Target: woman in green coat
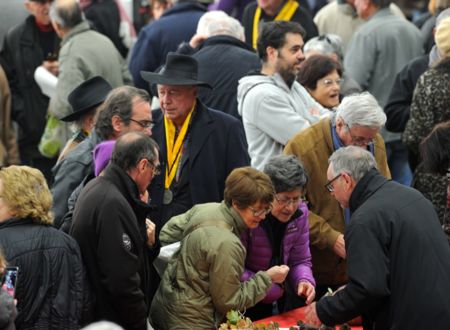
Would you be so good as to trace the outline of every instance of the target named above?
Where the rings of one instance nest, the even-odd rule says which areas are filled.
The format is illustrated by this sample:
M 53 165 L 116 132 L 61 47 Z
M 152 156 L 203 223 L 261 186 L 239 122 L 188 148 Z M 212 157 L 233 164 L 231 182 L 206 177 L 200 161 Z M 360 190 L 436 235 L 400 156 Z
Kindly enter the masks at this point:
M 159 288 L 152 303 L 150 314 L 151 325 L 156 329 L 211 329 L 219 325 L 228 311 L 232 309 L 243 311 L 263 299 L 273 283 L 283 283 L 289 269 L 286 265 L 273 267 L 265 271 L 258 272 L 246 282 L 241 283 L 240 278 L 243 273 L 246 252 L 240 241 L 240 233 L 247 228 L 256 228 L 271 210 L 274 192 L 270 177 L 254 168 L 244 167 L 233 170 L 225 182 L 224 201 L 221 203 L 210 203 L 197 205 L 184 214 L 172 218 L 161 230 L 160 239 L 162 245 L 181 241 L 180 250 L 173 258 L 164 274 Z

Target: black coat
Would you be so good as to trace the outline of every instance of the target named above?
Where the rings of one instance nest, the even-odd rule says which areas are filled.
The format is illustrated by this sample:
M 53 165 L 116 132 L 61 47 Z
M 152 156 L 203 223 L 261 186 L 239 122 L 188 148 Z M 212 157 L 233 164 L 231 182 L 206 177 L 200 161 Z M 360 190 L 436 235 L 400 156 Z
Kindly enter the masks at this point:
M 412 60 L 402 68 L 402 70 L 397 74 L 384 110 L 387 116 L 386 127 L 389 131 L 402 133 L 405 130 L 406 124 L 410 117 L 410 109 L 413 97 L 413 93 L 419 77 L 425 72 L 428 67 L 429 61 L 429 55 L 423 55 Z
M 250 165 L 250 161 L 247 151 L 247 145 L 242 124 L 235 118 L 225 113 L 207 108 L 197 100 L 196 112 L 193 118 L 189 132 L 191 140 L 189 147 L 189 188 L 192 204 L 187 209 L 196 204 L 222 201 L 226 178 L 234 168 Z M 165 135 L 163 114 L 160 109 L 153 110 L 153 118 L 155 125 L 152 136 L 160 147 L 160 161 L 162 174 L 154 178 L 149 188 L 151 200 L 151 205 L 154 209 L 151 213 L 151 218 L 156 224 L 158 232 L 168 219 L 162 219 L 162 214 L 165 170 L 167 162 Z
M 365 328 L 378 330 L 399 329 L 450 329 L 450 249 L 432 204 L 417 191 L 392 181 L 388 181 L 373 169 L 358 182 L 350 198 L 351 220 L 345 231 L 345 238 L 349 281 L 346 288 L 337 292 L 334 296 L 321 299 L 317 304 L 317 313 L 322 322 L 328 325 L 345 322 L 359 315 L 363 315 Z
M 6 35 L 1 56 L 1 63 L 7 75 L 11 90 L 12 96 L 12 114 L 13 118 L 18 124 L 20 129 L 18 141 L 20 149 L 32 147 L 37 151 L 37 146 L 43 133 L 46 121 L 46 116 L 49 103 L 49 98 L 43 94 L 40 88 L 35 81 L 34 76 L 35 69 L 42 64 L 45 58 L 44 53 L 40 45 L 38 37 L 38 29 L 36 25 L 34 16 L 29 16 L 24 22 L 13 28 Z M 56 37 L 54 50 L 57 51 L 59 46 L 59 38 Z
M 148 293 L 150 288 L 150 275 L 149 266 L 152 259 L 151 251 L 147 244 L 145 221 L 148 211 L 148 206 L 139 199 L 139 194 L 136 184 L 123 170 L 114 165 L 110 165 L 106 168 L 104 176 L 98 177 L 90 181 L 82 191 L 77 201 L 73 215 L 73 221 L 70 233 L 79 244 L 90 282 L 92 286 L 95 300 L 94 311 L 94 317 L 96 321 L 104 319 L 117 323 L 126 329 L 146 329 L 146 320 L 150 305 L 150 298 Z
M 10 219 L 0 223 L 0 243 L 9 265 L 19 267 L 16 292 L 18 315 L 15 322 L 18 329 L 79 329 L 83 323 L 84 313 L 89 307 L 89 293 L 79 248 L 76 242 L 68 235 L 50 226 L 35 223 L 30 219 Z
M 260 60 L 254 50 L 249 46 L 243 42 L 230 36 L 221 35 L 211 37 L 207 39 L 200 45 L 192 56 L 198 60 L 198 74 L 199 80 L 207 82 L 214 88 L 210 90 L 202 87 L 199 91 L 199 99 L 208 107 L 222 111 L 240 119 L 237 109 L 237 89 L 239 79 L 245 76 L 251 71 L 260 70 L 261 66 Z

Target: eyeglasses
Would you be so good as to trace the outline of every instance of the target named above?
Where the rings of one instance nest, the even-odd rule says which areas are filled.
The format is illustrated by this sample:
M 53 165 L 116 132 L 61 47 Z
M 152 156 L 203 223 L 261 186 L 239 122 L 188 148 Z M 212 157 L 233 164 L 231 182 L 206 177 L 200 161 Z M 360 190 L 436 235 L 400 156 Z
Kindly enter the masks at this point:
M 275 198 L 280 205 L 284 207 L 291 205 L 298 205 L 300 202 L 304 200 L 304 196 L 300 196 L 296 198 L 280 198 L 276 195 L 275 194 Z
M 272 209 L 272 206 L 270 206 L 267 208 L 261 210 L 257 210 L 250 206 L 247 207 L 252 211 L 252 215 L 255 217 L 261 217 L 262 215 L 266 215 L 270 213 Z
M 330 193 L 334 192 L 334 188 L 332 184 L 332 183 L 340 177 L 341 177 L 342 173 L 339 174 L 325 184 L 324 186 Z
M 322 80 L 322 82 L 325 87 L 329 87 L 333 85 L 334 84 L 338 85 L 339 87 L 342 84 L 343 80 L 344 79 L 331 80 L 333 79 L 326 79 Z
M 148 128 L 152 129 L 154 127 L 154 123 L 150 120 L 140 120 L 142 121 L 135 120 L 131 118 L 130 117 L 130 121 L 134 122 L 140 126 L 145 129 Z
M 148 162 L 147 166 L 151 167 L 153 170 L 153 175 L 156 176 L 161 174 L 161 172 L 160 165 L 155 165 L 150 159 L 146 158 Z
M 366 138 L 358 136 L 354 136 L 351 132 L 351 130 L 347 123 L 345 125 L 350 136 L 352 140 L 352 144 L 356 146 L 366 146 L 370 145 L 375 144 L 375 139 L 373 138 Z

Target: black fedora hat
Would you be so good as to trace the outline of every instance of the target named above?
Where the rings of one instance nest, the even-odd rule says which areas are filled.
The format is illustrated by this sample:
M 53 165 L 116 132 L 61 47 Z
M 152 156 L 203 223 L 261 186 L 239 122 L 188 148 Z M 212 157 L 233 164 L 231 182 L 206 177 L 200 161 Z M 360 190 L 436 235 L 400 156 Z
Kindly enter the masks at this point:
M 78 86 L 69 94 L 68 99 L 69 104 L 72 106 L 72 113 L 60 119 L 61 120 L 67 122 L 71 122 L 76 120 L 96 106 L 103 102 L 108 94 L 112 89 L 111 85 L 103 78 L 99 76 L 96 76 L 85 81 Z
M 141 71 L 141 75 L 143 79 L 153 84 L 172 85 L 180 86 L 195 85 L 213 88 L 208 83 L 197 80 L 198 70 L 198 64 L 196 59 L 190 56 L 169 52 L 166 58 L 166 63 L 158 73 Z

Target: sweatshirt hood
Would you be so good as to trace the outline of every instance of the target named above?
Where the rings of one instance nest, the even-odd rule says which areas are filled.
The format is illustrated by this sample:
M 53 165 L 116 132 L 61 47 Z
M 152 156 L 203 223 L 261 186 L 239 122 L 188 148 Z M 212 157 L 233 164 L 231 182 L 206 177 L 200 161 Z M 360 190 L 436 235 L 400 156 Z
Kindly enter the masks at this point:
M 259 72 L 249 75 L 244 77 L 239 80 L 238 88 L 237 92 L 238 110 L 239 115 L 242 116 L 242 105 L 243 101 L 249 90 L 250 90 L 257 85 L 264 83 L 274 84 L 273 77 L 264 75 Z

